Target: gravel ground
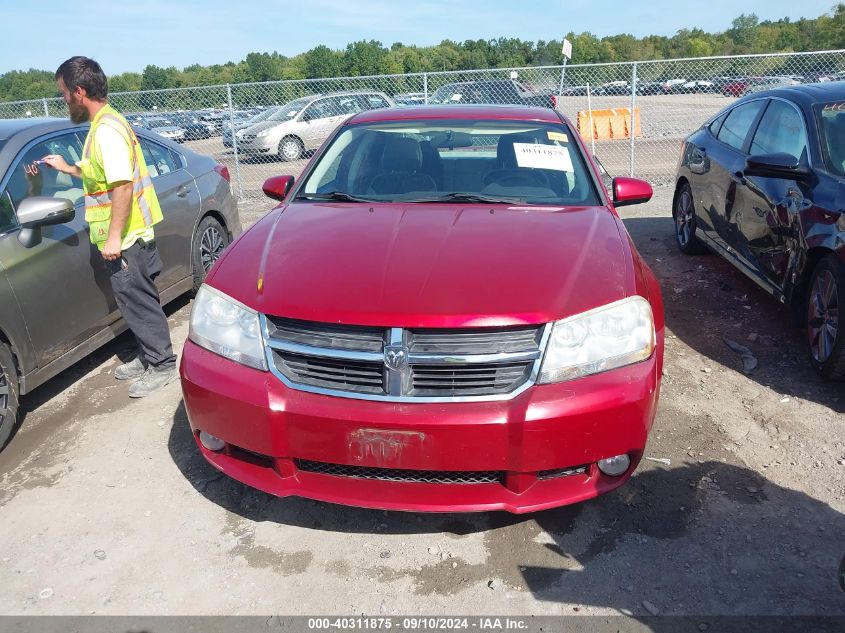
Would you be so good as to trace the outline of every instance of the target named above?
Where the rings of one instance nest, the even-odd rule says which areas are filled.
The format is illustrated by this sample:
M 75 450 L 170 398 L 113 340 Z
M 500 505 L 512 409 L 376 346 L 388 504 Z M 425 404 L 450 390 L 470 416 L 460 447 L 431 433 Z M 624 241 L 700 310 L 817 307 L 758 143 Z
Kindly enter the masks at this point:
M 667 322 L 666 367 L 658 414 L 643 463 L 627 486 L 587 503 L 526 516 L 491 514 L 424 515 L 355 509 L 298 499 L 278 499 L 250 489 L 218 473 L 201 459 L 191 437 L 178 383 L 149 398 L 132 402 L 111 374 L 131 345 L 125 335 L 24 398 L 23 425 L 0 459 L 0 614 L 484 614 L 661 614 L 706 616 L 748 614 L 845 615 L 845 595 L 837 583 L 837 568 L 845 550 L 845 396 L 842 385 L 827 384 L 815 376 L 806 360 L 801 334 L 788 328 L 785 311 L 721 259 L 713 256 L 683 257 L 673 247 L 669 189 L 660 189 L 651 204 L 623 209 L 629 232 L 663 284 Z M 186 338 L 190 304 L 186 300 L 168 308 L 176 350 Z M 723 338 L 746 345 L 760 363 L 749 375 Z M 264 201 L 241 205 L 245 226 L 257 220 L 271 205 Z

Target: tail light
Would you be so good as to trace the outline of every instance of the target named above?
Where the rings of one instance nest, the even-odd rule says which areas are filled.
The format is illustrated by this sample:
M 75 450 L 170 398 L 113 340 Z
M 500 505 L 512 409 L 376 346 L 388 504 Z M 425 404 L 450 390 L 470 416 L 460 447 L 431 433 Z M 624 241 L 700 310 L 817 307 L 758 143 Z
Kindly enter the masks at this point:
M 551 94 L 551 98 L 552 106 L 555 109 L 559 108 L 558 107 L 559 99 L 558 95 Z
M 214 171 L 216 172 L 224 179 L 228 182 L 230 182 L 230 174 L 227 166 L 220 164 L 215 164 Z

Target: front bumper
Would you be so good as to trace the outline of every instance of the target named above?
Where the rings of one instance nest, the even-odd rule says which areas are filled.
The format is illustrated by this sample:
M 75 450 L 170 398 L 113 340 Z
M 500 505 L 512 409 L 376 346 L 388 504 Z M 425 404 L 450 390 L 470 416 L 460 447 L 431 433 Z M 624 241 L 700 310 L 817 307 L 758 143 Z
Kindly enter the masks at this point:
M 412 404 L 368 401 L 320 395 L 289 389 L 271 374 L 233 363 L 186 341 L 180 368 L 185 405 L 196 439 L 201 429 L 227 442 L 225 450 L 213 453 L 196 441 L 205 458 L 218 469 L 243 483 L 278 496 L 297 496 L 363 507 L 424 511 L 491 511 L 530 512 L 586 500 L 618 487 L 628 479 L 641 458 L 656 409 L 659 391 L 658 350 L 649 360 L 622 369 L 554 385 L 536 385 L 509 401 Z M 498 480 L 488 483 L 424 483 L 394 480 L 411 471 L 443 473 L 497 473 Z M 609 477 L 597 470 L 596 461 L 625 453 L 631 457 L 631 467 L 620 477 Z
M 238 150 L 246 153 L 265 154 L 275 151 L 276 147 L 263 138 L 253 138 L 255 139 L 244 140 L 238 139 Z

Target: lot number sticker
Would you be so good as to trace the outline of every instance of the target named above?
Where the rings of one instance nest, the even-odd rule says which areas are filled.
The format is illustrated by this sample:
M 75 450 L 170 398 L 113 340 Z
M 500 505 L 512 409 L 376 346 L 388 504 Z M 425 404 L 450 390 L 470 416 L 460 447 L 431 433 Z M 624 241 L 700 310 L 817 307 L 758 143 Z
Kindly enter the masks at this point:
M 537 168 L 568 172 L 574 172 L 573 164 L 568 149 L 557 145 L 547 145 L 523 143 L 514 143 L 513 146 L 518 167 Z

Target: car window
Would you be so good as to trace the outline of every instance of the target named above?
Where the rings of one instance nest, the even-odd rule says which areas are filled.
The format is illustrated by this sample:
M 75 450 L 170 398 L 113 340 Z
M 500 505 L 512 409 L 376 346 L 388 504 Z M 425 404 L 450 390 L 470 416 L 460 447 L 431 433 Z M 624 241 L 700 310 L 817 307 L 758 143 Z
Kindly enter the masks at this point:
M 347 126 L 320 156 L 298 194 L 318 198 L 322 195 L 341 193 L 372 201 L 417 202 L 445 201 L 482 196 L 487 200 L 557 206 L 599 204 L 599 197 L 588 167 L 570 129 L 563 125 L 493 120 L 410 120 Z
M 314 120 L 326 118 L 333 116 L 335 116 L 335 114 L 330 106 L 328 99 L 321 99 L 316 101 L 306 108 L 303 114 L 303 120 Z
M 738 106 L 731 110 L 720 129 L 717 138 L 728 145 L 737 149 L 741 150 L 749 131 L 759 112 L 765 103 L 763 100 L 757 100 Z
M 1 234 L 17 226 L 13 205 L 7 191 L 0 193 L 0 234 Z
M 332 114 L 329 116 L 339 116 L 361 112 L 364 108 L 357 95 L 348 95 L 335 97 L 328 99 L 328 107 Z
M 819 104 L 814 107 L 818 127 L 820 132 L 823 158 L 827 167 L 830 172 L 839 176 L 845 176 L 845 102 Z
M 151 178 L 175 171 L 181 166 L 181 160 L 178 164 L 170 150 L 154 142 L 142 138 L 139 139 L 147 167 Z
M 807 135 L 801 115 L 793 106 L 788 103 L 777 100 L 772 100 L 761 119 L 752 141 L 751 148 L 751 154 L 787 153 L 806 162 L 807 158 Z
M 13 208 L 17 207 L 23 199 L 33 196 L 49 196 L 69 199 L 75 205 L 83 201 L 84 193 L 81 179 L 60 172 L 45 165 L 40 165 L 34 162 L 49 154 L 60 154 L 68 164 L 73 164 L 81 159 L 82 148 L 76 133 L 68 133 L 36 143 L 19 155 L 4 191 Z M 8 215 L 8 209 L 4 212 L 0 210 L 0 216 Z
M 390 107 L 388 102 L 382 97 L 378 95 L 372 94 L 364 95 L 361 96 L 363 104 L 366 109 L 374 109 L 385 108 Z
M 713 135 L 713 136 L 717 136 L 721 127 L 729 113 L 724 113 L 711 122 L 708 128 Z

